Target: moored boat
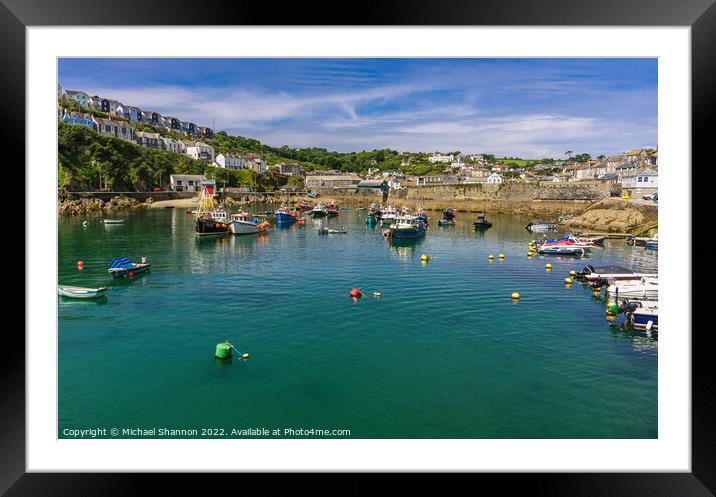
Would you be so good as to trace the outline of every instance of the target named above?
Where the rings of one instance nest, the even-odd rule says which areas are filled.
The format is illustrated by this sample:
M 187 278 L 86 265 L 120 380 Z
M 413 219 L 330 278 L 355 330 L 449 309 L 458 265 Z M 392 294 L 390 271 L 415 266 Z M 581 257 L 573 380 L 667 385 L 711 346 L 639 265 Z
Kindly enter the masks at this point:
M 488 221 L 484 213 L 480 213 L 482 214 L 479 214 L 475 222 L 474 223 L 474 228 L 477 229 L 484 229 L 489 228 L 492 226 L 492 222 Z
M 146 257 L 142 257 L 140 263 L 135 263 L 124 257 L 118 257 L 111 260 L 109 264 L 108 273 L 114 277 L 124 277 L 144 272 L 150 270 L 151 264 Z
M 330 217 L 334 217 L 339 215 L 339 209 L 337 205 L 333 202 L 330 202 L 326 207 L 327 216 Z
M 418 219 L 414 216 L 407 215 L 403 215 L 395 218 L 394 222 L 390 226 L 384 233 L 385 236 L 395 239 L 411 239 L 424 237 L 427 230 L 424 222 Z
M 280 224 L 290 224 L 298 221 L 299 219 L 297 214 L 295 211 L 291 212 L 285 207 L 282 207 L 275 211 L 276 222 Z
M 269 226 L 269 222 L 264 215 L 253 214 L 249 214 L 245 212 L 240 212 L 231 215 L 230 220 L 230 229 L 233 234 L 238 235 L 252 234 L 266 232 Z
M 215 182 L 212 180 L 202 180 L 202 189 L 197 210 L 192 211 L 195 216 L 195 234 L 200 237 L 209 236 L 220 236 L 225 235 L 230 231 L 229 212 L 221 205 L 217 206 L 214 197 Z
M 82 299 L 90 299 L 104 297 L 107 289 L 106 287 L 93 288 L 62 285 L 58 285 L 58 294 L 63 297 Z
M 316 217 L 322 217 L 327 216 L 328 210 L 327 212 L 327 207 L 323 204 L 319 203 L 312 208 L 310 212 L 311 216 Z
M 440 226 L 451 226 L 456 224 L 455 220 L 457 216 L 457 212 L 451 208 L 447 208 L 443 211 L 443 215 L 442 219 L 438 220 L 437 224 Z
M 529 222 L 525 227 L 528 231 L 534 232 L 538 232 L 551 231 L 556 229 L 558 223 L 537 220 Z
M 391 204 L 381 209 L 381 220 L 384 227 L 390 226 L 395 220 L 398 214 L 397 210 L 395 206 Z
M 318 234 L 322 235 L 335 234 L 347 234 L 347 229 L 344 227 L 337 229 L 331 229 L 324 227 L 322 227 L 318 229 Z
M 627 318 L 628 323 L 635 329 L 644 329 L 648 331 L 658 331 L 658 302 L 654 301 L 634 299 L 624 299 L 621 304 L 612 303 L 607 307 L 607 311 L 613 315 L 618 314 L 624 314 Z
M 657 277 L 657 274 L 653 273 L 645 273 L 637 272 L 622 266 L 602 266 L 596 268 L 590 265 L 584 267 L 582 271 L 577 271 L 574 278 L 579 279 L 592 283 L 602 280 L 637 280 L 643 277 Z
M 628 280 L 614 281 L 610 283 L 606 290 L 607 298 L 612 298 L 616 300 L 620 298 L 625 298 L 649 300 L 658 300 L 658 278 L 642 278 L 639 280 Z M 597 282 L 594 287 L 602 286 L 602 282 Z
M 123 224 L 125 221 L 125 219 L 121 218 L 123 219 L 103 219 L 103 223 L 107 225 L 118 224 Z
M 426 212 L 423 208 L 419 208 L 415 216 L 417 219 L 423 221 L 426 226 L 428 226 L 429 222 L 429 218 Z

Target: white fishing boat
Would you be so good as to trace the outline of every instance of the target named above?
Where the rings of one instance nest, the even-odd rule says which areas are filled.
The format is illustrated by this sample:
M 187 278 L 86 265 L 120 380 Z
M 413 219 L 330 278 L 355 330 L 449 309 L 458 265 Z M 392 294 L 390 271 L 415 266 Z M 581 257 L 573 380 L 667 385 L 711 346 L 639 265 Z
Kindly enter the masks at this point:
M 612 299 L 617 300 L 621 298 L 651 300 L 658 300 L 658 278 L 642 278 L 638 280 L 615 281 L 608 286 L 606 291 L 608 299 Z
M 391 204 L 387 206 L 381 210 L 381 221 L 383 226 L 389 226 L 393 224 L 398 214 L 397 210 L 395 206 Z
M 311 216 L 316 217 L 324 217 L 328 215 L 328 210 L 326 206 L 326 205 L 320 203 L 314 206 L 313 208 L 310 212 Z
M 123 224 L 125 221 L 125 219 L 121 218 L 123 219 L 103 219 L 103 223 L 106 225 L 115 224 Z
M 93 288 L 62 285 L 58 285 L 58 295 L 66 297 L 80 299 L 90 299 L 103 297 L 107 289 L 106 287 Z
M 265 215 L 249 214 L 245 212 L 240 212 L 231 215 L 230 220 L 230 229 L 233 234 L 238 235 L 254 234 L 264 232 L 266 232 L 269 226 L 269 223 Z

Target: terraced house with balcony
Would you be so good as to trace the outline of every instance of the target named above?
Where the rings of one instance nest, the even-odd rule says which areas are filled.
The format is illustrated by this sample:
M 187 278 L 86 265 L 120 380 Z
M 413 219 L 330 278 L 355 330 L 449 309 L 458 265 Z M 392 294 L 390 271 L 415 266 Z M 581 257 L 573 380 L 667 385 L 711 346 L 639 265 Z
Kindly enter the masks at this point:
M 74 101 L 84 108 L 88 108 L 89 106 L 88 102 L 90 97 L 86 93 L 81 91 L 69 90 L 64 90 L 61 95 L 68 100 Z
M 68 124 L 84 126 L 90 129 L 95 129 L 94 123 L 91 115 L 77 112 L 69 112 L 65 109 L 62 119 L 63 123 Z

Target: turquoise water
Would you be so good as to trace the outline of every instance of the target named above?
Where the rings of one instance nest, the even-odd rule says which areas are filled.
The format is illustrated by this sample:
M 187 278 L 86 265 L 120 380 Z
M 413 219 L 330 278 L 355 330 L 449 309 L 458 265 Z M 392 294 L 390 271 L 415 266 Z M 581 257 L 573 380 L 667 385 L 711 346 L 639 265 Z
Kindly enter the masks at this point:
M 562 279 L 585 265 L 624 264 L 643 270 L 657 270 L 657 252 L 626 246 L 623 240 L 608 241 L 606 248 L 595 248 L 588 262 L 569 257 L 527 257 L 527 242 L 534 237 L 524 229 L 527 217 L 487 214 L 495 226 L 482 234 L 471 231 L 473 214 L 460 213 L 457 227 L 436 227 L 439 212 L 431 212 L 431 226 L 425 240 L 391 245 L 381 235 L 381 229 L 365 227 L 365 211 L 347 210 L 326 224 L 347 227 L 350 234 L 319 236 L 312 220 L 283 230 L 272 226 L 268 235 L 197 240 L 191 218 L 183 209 L 149 209 L 115 215 L 127 218 L 125 225 L 105 226 L 94 219 L 85 228 L 79 218 L 59 220 L 59 283 L 110 287 L 106 301 L 95 303 L 59 298 L 59 436 L 65 438 L 64 429 L 113 428 L 175 429 L 215 429 L 214 436 L 241 437 L 231 429 L 279 429 L 283 436 L 296 436 L 283 429 L 350 430 L 349 438 L 657 438 L 657 340 L 643 334 L 627 332 L 605 320 L 604 303 L 594 299 L 590 290 L 578 282 L 566 288 Z M 109 259 L 119 256 L 151 258 L 152 273 L 114 282 L 106 272 Z M 252 357 L 248 360 L 215 361 L 214 346 L 227 339 Z M 347 295 L 354 286 L 366 295 L 355 303 Z M 489 263 L 487 255 L 503 253 L 507 258 Z M 515 304 L 509 296 L 516 290 L 523 297 Z M 420 254 L 430 254 L 430 263 L 421 263 Z M 85 270 L 75 268 L 80 258 Z

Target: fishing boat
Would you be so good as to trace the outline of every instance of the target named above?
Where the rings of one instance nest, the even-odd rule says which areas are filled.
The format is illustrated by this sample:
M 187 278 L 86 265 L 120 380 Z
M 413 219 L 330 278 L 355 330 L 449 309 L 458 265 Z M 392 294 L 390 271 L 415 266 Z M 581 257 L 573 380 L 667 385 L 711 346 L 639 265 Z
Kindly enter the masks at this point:
M 105 225 L 122 224 L 125 222 L 125 219 L 103 219 L 103 222 Z
M 402 215 L 395 218 L 393 224 L 384 232 L 384 236 L 394 239 L 414 239 L 424 237 L 427 231 L 425 223 L 414 216 L 406 215 Z
M 322 227 L 318 229 L 318 234 L 322 235 L 335 234 L 347 234 L 347 228 L 343 227 L 339 229 L 331 229 L 324 227 Z
M 398 215 L 397 210 L 395 206 L 391 204 L 381 209 L 381 222 L 384 227 L 389 227 L 395 220 Z
M 146 257 L 142 257 L 140 263 L 135 263 L 124 257 L 119 257 L 117 258 L 113 258 L 109 263 L 108 273 L 116 278 L 123 277 L 140 273 L 147 271 L 150 269 L 151 264 Z
M 311 216 L 316 217 L 323 217 L 327 216 L 328 213 L 327 208 L 324 204 L 319 203 L 312 208 L 310 212 Z
M 238 235 L 252 234 L 266 232 L 269 226 L 269 222 L 264 215 L 253 214 L 249 214 L 245 212 L 240 212 L 231 215 L 230 220 L 230 229 L 233 234 Z
M 535 232 L 542 232 L 555 230 L 557 227 L 557 223 L 553 222 L 549 222 L 537 220 L 529 222 L 525 227 L 528 231 Z
M 654 236 L 646 241 L 646 248 L 649 249 L 654 250 L 658 250 L 658 234 L 655 234 Z
M 372 208 L 371 209 L 370 211 L 369 211 L 365 221 L 367 225 L 372 225 L 376 224 L 380 222 L 380 213 Z
M 654 246 L 658 247 L 658 233 L 652 237 L 635 237 L 630 235 L 626 237 L 626 244 L 634 246 L 643 246 L 648 247 L 650 243 L 653 247 Z
M 80 299 L 90 299 L 104 297 L 107 289 L 106 287 L 92 288 L 62 285 L 58 285 L 58 295 L 66 297 Z
M 426 226 L 428 226 L 429 222 L 429 218 L 426 212 L 423 208 L 419 208 L 417 212 L 415 217 L 420 220 L 423 221 Z
M 644 277 L 657 277 L 657 274 L 651 274 L 636 272 L 622 266 L 604 266 L 596 268 L 590 265 L 584 267 L 582 271 L 577 271 L 574 278 L 593 283 L 602 280 L 606 281 L 610 280 L 638 280 Z
M 607 297 L 616 300 L 619 298 L 625 298 L 649 300 L 658 300 L 658 278 L 645 278 L 638 280 L 628 280 L 614 281 L 606 288 Z
M 492 227 L 492 223 L 486 219 L 486 217 L 484 213 L 480 213 L 482 214 L 479 214 L 475 222 L 474 223 L 474 228 L 477 229 L 484 229 Z
M 214 199 L 214 194 L 215 182 L 212 180 L 203 180 L 201 194 L 199 199 L 198 208 L 193 211 L 195 218 L 195 234 L 200 237 L 209 236 L 219 236 L 226 235 L 230 230 L 229 212 L 221 205 L 217 205 Z
M 442 219 L 438 220 L 437 223 L 440 226 L 451 226 L 456 224 L 455 220 L 457 216 L 455 209 L 447 208 L 443 211 L 443 215 Z
M 280 207 L 282 208 L 277 209 L 275 213 L 276 222 L 279 224 L 289 224 L 299 221 L 298 212 L 294 211 L 289 212 L 288 208 L 284 207 Z
M 334 217 L 339 215 L 339 209 L 337 205 L 333 202 L 330 202 L 326 207 L 327 216 L 330 217 Z

